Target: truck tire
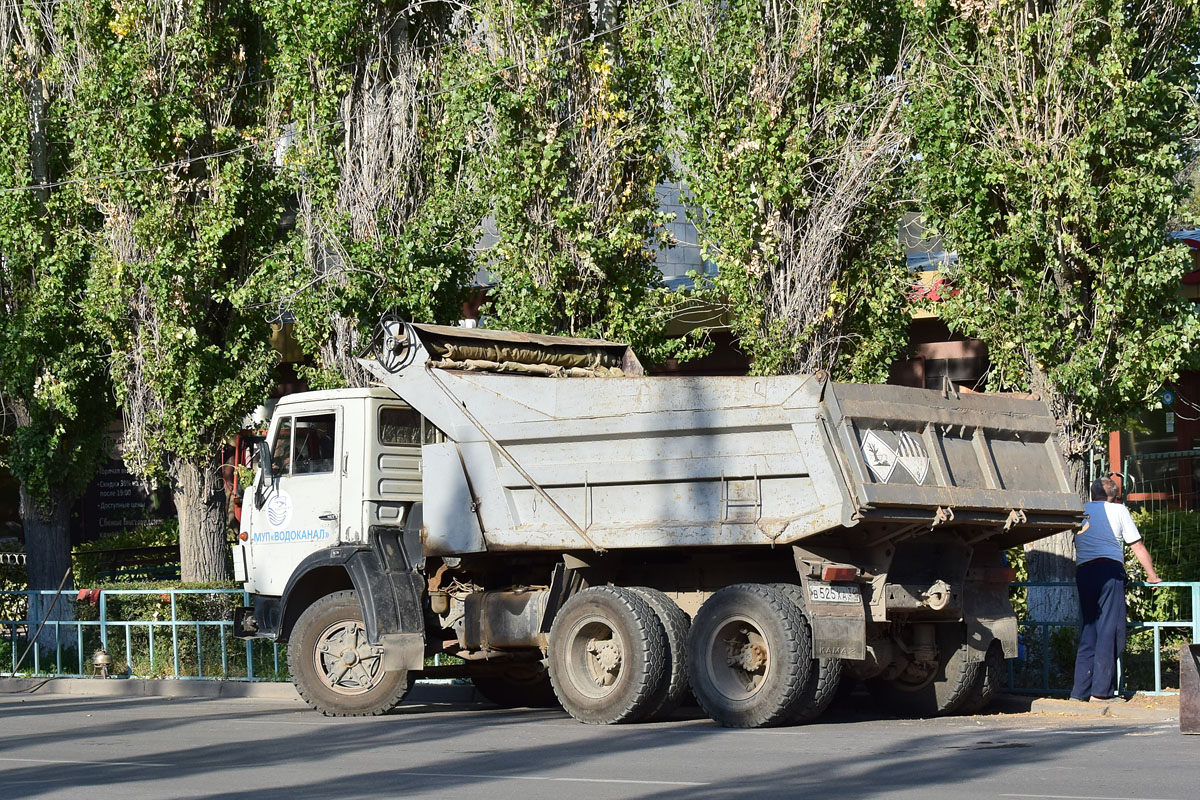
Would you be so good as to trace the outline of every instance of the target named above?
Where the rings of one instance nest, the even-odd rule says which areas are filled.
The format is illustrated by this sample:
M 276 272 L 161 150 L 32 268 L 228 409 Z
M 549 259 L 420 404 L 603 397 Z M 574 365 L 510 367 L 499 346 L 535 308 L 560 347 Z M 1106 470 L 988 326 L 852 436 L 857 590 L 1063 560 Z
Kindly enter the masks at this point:
M 813 663 L 809 628 L 801 611 L 785 593 L 769 585 L 737 584 L 719 590 L 706 601 L 695 617 L 688 639 L 688 664 L 691 687 L 699 705 L 714 721 L 725 727 L 754 728 L 785 724 L 798 712 Z
M 324 596 L 303 611 L 293 629 L 288 650 L 288 665 L 296 690 L 308 704 L 326 716 L 374 716 L 390 711 L 402 701 L 410 686 L 407 670 L 389 672 L 382 670 L 382 654 L 367 644 L 361 608 L 354 591 L 346 590 Z
M 986 709 L 1004 683 L 1005 677 L 1005 661 L 1001 644 L 998 640 L 994 640 L 989 647 L 982 664 L 980 678 L 961 708 L 959 713 L 966 714 L 976 714 Z
M 666 635 L 654 611 L 639 595 L 625 588 L 610 586 L 595 586 L 582 590 L 569 598 L 556 615 L 549 636 L 549 673 L 556 696 L 564 709 L 578 721 L 594 724 L 613 724 L 641 721 L 652 709 L 652 704 L 660 698 L 669 679 Z
M 939 665 L 933 679 L 918 685 L 907 685 L 901 680 L 886 680 L 877 678 L 866 681 L 867 688 L 876 702 L 901 715 L 919 717 L 949 716 L 959 712 L 982 678 L 982 662 L 968 662 L 965 625 L 960 624 L 941 624 L 936 627 Z
M 515 664 L 495 674 L 475 676 L 471 679 L 479 693 L 487 700 L 501 707 L 510 708 L 524 707 L 533 708 L 558 708 L 558 702 L 551 684 L 548 672 L 542 664 L 535 662 Z
M 662 687 L 661 696 L 651 704 L 651 709 L 645 717 L 645 721 L 658 721 L 669 717 L 680 705 L 688 692 L 686 652 L 687 638 L 691 623 L 689 616 L 669 597 L 660 591 L 649 587 L 629 587 L 630 590 L 646 601 L 662 624 L 667 646 L 668 679 Z
M 816 658 L 810 668 L 810 676 L 804 687 L 798 709 L 789 723 L 800 724 L 815 721 L 825 712 L 838 696 L 843 677 L 843 660 L 835 658 Z M 805 608 L 804 595 L 801 587 L 793 584 L 772 584 L 786 594 L 803 612 Z

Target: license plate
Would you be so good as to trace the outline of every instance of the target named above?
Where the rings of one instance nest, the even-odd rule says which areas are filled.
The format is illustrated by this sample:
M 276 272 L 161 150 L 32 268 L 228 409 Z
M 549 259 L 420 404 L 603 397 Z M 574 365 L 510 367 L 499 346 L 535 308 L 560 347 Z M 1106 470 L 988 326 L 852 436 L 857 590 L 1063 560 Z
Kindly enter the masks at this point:
M 817 603 L 861 603 L 861 589 L 857 584 L 837 585 L 810 581 L 808 585 L 809 601 Z

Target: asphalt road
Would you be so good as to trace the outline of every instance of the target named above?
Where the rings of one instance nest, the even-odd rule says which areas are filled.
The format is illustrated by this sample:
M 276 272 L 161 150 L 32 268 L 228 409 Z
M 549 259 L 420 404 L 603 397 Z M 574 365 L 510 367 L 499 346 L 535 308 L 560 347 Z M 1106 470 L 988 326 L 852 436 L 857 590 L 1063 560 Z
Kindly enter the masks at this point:
M 852 708 L 805 727 L 756 731 L 725 730 L 692 714 L 661 724 L 605 727 L 581 725 L 560 712 L 496 709 L 479 704 L 405 705 L 399 714 L 369 719 L 326 719 L 294 701 L 11 695 L 0 697 L 0 800 L 23 798 L 117 799 L 368 798 L 469 796 L 499 800 L 511 798 L 834 798 L 970 798 L 1194 800 L 1200 796 L 1200 736 L 1180 736 L 1176 724 L 1161 720 L 1085 719 L 1042 714 L 995 715 L 937 720 L 878 720 Z

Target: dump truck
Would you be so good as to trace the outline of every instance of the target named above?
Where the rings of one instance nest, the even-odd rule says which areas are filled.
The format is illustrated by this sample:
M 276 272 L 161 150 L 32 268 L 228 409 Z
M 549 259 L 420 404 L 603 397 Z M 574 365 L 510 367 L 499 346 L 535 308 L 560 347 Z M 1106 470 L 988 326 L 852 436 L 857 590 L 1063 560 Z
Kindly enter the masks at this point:
M 326 715 L 380 715 L 400 703 L 417 677 L 470 678 L 484 696 L 504 705 L 558 705 L 583 723 L 619 723 L 663 719 L 690 694 L 706 714 L 723 726 L 750 728 L 806 722 L 823 713 L 844 681 L 862 681 L 881 707 L 920 716 L 969 712 L 985 707 L 1001 683 L 1005 659 L 1017 656 L 1018 626 L 1009 598 L 1004 550 L 1070 528 L 1082 518 L 1047 406 L 1029 397 L 834 382 L 821 375 L 704 377 L 647 376 L 631 348 L 612 342 L 385 321 L 363 366 L 373 379 L 371 388 L 300 393 L 279 400 L 245 502 L 233 565 L 253 603 L 235 612 L 235 635 L 287 642 L 291 677 L 306 702 Z

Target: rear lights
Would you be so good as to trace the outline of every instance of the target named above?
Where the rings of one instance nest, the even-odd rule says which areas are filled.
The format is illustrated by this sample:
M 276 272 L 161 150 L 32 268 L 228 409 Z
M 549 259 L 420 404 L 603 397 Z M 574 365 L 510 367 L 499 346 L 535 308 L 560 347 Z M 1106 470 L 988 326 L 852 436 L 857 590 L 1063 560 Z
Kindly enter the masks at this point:
M 1006 584 L 1015 581 L 1017 572 L 1016 568 L 1004 567 L 995 567 L 986 569 L 984 577 L 985 583 L 1002 584 Z
M 826 582 L 847 581 L 852 581 L 858 576 L 858 569 L 854 567 L 838 566 L 825 566 L 822 570 L 821 579 Z

